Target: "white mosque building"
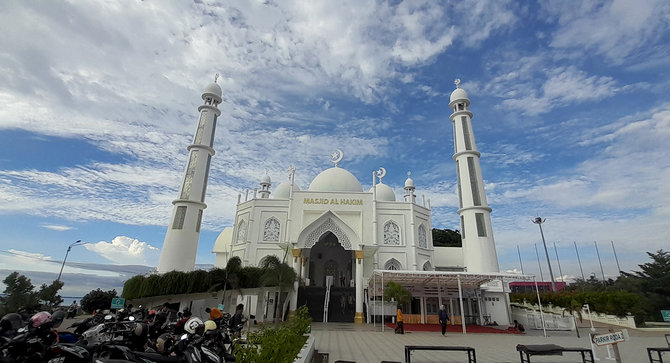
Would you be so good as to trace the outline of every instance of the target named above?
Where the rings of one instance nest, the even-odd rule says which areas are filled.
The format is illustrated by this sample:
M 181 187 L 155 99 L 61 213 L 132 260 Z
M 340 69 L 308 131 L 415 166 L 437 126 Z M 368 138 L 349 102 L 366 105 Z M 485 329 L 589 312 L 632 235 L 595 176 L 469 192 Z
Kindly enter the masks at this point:
M 319 173 L 304 191 L 295 182 L 295 168 L 289 168 L 289 179 L 274 187 L 269 176 L 265 175 L 251 196 L 239 197 L 233 227 L 226 228 L 218 237 L 212 252 L 216 254 L 215 266 L 224 268 L 229 258 L 238 256 L 244 266 L 259 266 L 267 256 L 273 255 L 292 264 L 299 278 L 290 294 L 290 310 L 294 311 L 298 305 L 307 304 L 311 311 L 319 309 L 327 289 L 334 305 L 347 305 L 348 309 L 334 309 L 330 320 L 364 322 L 366 311 L 369 321 L 372 297 L 380 295 L 378 289 L 370 288 L 379 271 L 386 271 L 389 277 L 399 273 L 414 277 L 411 290 L 417 301 L 409 309 L 420 313 L 422 322 L 428 322 L 427 316 L 436 311 L 439 304 L 448 301 L 451 314 L 461 316 L 479 316 L 481 324 L 485 315 L 503 325 L 509 324 L 508 288 L 500 274 L 488 205 L 472 125 L 469 97 L 457 82 L 449 103 L 454 133 L 454 160 L 457 164 L 459 207 L 463 248 L 433 247 L 430 201 L 417 200 L 414 181 L 409 173 L 404 185 L 404 195 L 397 196 L 392 188 L 382 182 L 387 170 L 383 168 L 370 173 L 373 187 L 366 191 L 357 177 L 339 165 L 344 157 L 339 149 L 332 156 L 333 166 Z M 204 105 L 200 106 L 201 116 L 194 143 L 189 148 L 191 153 L 179 199 L 175 200 L 175 209 L 160 258 L 159 272 L 193 269 L 194 261 L 184 266 L 184 256 L 194 257 L 202 214 L 209 161 L 214 152 L 213 137 L 221 91 L 217 84 L 209 85 L 203 95 Z M 427 281 L 441 270 L 443 285 L 433 289 Z M 207 158 L 193 158 L 193 152 L 203 153 Z M 319 321 L 320 311 L 312 315 Z M 187 228 L 190 236 L 182 236 Z M 325 288 L 331 280 L 332 288 Z

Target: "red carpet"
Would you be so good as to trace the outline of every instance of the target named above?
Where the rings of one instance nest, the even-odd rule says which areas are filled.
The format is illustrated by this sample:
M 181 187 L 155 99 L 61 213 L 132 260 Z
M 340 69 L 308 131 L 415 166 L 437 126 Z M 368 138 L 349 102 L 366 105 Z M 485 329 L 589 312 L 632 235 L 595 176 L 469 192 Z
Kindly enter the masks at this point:
M 500 334 L 522 334 L 521 332 L 513 328 L 509 328 L 508 330 L 498 329 L 488 326 L 466 325 L 466 333 L 477 333 Z M 405 324 L 404 327 L 405 332 L 409 332 L 413 331 L 420 332 L 441 332 L 441 326 L 438 324 Z M 462 329 L 461 325 L 447 325 L 447 333 L 461 333 Z M 386 327 L 394 330 L 397 324 L 390 323 L 386 323 Z

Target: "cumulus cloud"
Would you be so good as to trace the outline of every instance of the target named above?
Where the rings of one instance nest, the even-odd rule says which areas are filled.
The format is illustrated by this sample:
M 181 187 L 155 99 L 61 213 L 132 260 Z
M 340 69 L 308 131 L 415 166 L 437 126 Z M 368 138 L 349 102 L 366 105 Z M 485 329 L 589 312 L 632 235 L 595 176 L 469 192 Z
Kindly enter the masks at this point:
M 120 264 L 147 264 L 156 265 L 159 249 L 144 242 L 124 236 L 117 236 L 110 242 L 102 241 L 95 243 L 88 243 L 83 246 L 88 250 L 97 253 L 108 260 Z

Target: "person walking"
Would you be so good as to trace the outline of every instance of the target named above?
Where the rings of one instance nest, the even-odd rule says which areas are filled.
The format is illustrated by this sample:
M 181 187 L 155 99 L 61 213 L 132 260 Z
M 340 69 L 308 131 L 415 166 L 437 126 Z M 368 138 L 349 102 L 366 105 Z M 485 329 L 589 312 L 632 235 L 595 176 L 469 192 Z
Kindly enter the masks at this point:
M 445 305 L 441 304 L 443 305 L 440 305 L 440 309 L 438 315 L 440 324 L 442 329 L 442 335 L 446 337 L 446 327 L 449 320 L 448 314 Z
M 404 326 L 402 308 L 399 304 L 397 311 L 396 317 L 396 321 L 397 325 L 395 331 L 396 334 L 404 334 Z

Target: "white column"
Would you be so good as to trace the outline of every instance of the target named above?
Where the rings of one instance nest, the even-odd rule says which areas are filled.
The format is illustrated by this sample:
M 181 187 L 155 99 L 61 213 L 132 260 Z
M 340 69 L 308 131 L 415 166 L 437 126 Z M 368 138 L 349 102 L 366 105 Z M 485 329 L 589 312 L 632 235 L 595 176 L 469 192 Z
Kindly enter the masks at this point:
M 290 299 L 289 316 L 292 317 L 295 315 L 295 311 L 297 308 L 297 298 L 299 285 L 299 281 L 297 279 L 294 281 L 292 294 L 290 294 Z M 301 249 L 293 249 L 292 252 L 293 257 L 293 261 L 292 266 L 297 275 L 300 270 L 300 263 L 301 259 L 300 257 Z
M 449 303 L 451 316 L 450 319 L 452 325 L 455 325 L 454 312 L 453 299 L 449 298 Z
M 459 304 L 460 308 L 461 316 L 462 334 L 466 335 L 466 326 L 464 312 L 463 299 L 462 294 L 462 290 L 460 276 L 457 277 L 459 296 Z
M 426 323 L 426 299 L 425 297 L 421 297 L 420 299 L 420 303 L 421 323 L 424 324 Z
M 354 320 L 355 323 L 364 323 L 363 306 L 363 271 L 364 251 L 362 250 L 355 251 L 356 263 L 356 272 L 355 270 L 356 277 L 355 282 L 356 304 L 356 310 Z

